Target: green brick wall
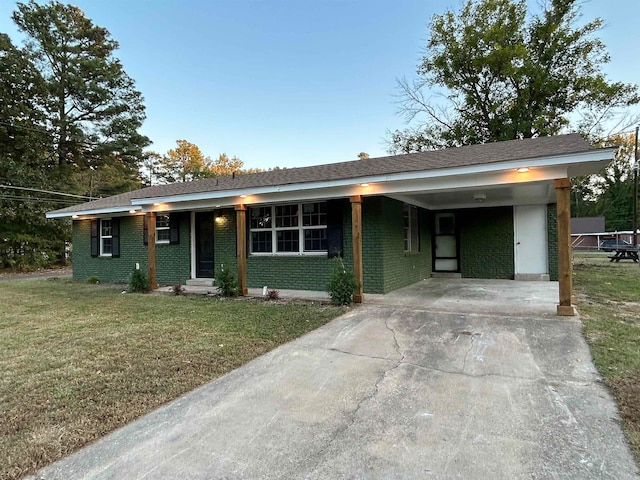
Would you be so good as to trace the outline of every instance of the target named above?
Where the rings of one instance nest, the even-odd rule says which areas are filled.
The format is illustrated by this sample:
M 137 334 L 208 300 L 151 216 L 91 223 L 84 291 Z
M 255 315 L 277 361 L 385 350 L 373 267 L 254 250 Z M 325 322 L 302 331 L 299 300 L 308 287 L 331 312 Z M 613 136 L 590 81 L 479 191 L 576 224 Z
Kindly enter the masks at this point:
M 420 253 L 404 253 L 402 202 L 385 197 L 364 197 L 363 202 L 363 276 L 365 293 L 385 293 L 428 277 L 431 272 L 431 232 L 433 220 L 431 212 L 419 208 L 420 240 Z M 514 231 L 512 206 L 459 210 L 455 211 L 460 230 L 460 263 L 462 276 L 468 278 L 512 279 L 514 272 Z M 90 220 L 73 221 L 73 252 L 74 280 L 83 281 L 94 275 L 104 282 L 128 282 L 137 261 L 142 269 L 147 269 L 147 249 L 142 240 L 142 216 L 121 217 L 121 257 L 90 257 Z M 326 290 L 334 262 L 325 256 L 256 256 L 247 258 L 247 283 L 250 288 L 260 288 L 265 285 L 278 289 L 291 289 Z M 157 280 L 160 285 L 183 284 L 190 278 L 190 214 L 181 214 L 180 229 L 180 245 L 157 245 Z M 215 215 L 225 220 L 214 224 L 214 259 L 217 272 L 222 264 L 237 273 L 236 244 L 236 212 L 232 209 L 217 210 Z M 548 205 L 549 271 L 552 280 L 557 280 L 557 238 L 555 205 Z M 344 264 L 347 268 L 352 269 L 351 205 L 346 198 L 343 203 Z
M 557 223 L 557 209 L 556 204 L 549 204 L 547 207 L 547 219 L 548 241 L 548 257 L 549 275 L 551 281 L 558 281 L 558 246 Z
M 157 281 L 159 285 L 185 284 L 187 280 L 191 277 L 190 258 L 190 214 L 187 212 L 180 212 L 180 243 L 172 245 L 170 244 L 164 244 L 156 245 L 156 273 Z M 139 230 L 138 236 L 142 244 L 142 230 Z
M 250 256 L 247 260 L 247 284 L 249 288 L 261 288 L 265 286 L 276 289 L 292 289 L 326 291 L 335 261 L 325 255 L 319 256 Z M 350 205 L 347 198 L 343 202 L 343 245 L 344 249 L 343 260 L 347 268 L 352 268 L 351 227 Z M 216 238 L 216 246 L 220 240 Z M 365 279 L 365 290 L 367 284 Z
M 148 255 L 147 248 L 143 243 L 143 216 L 120 217 L 120 257 L 90 257 L 90 220 L 73 221 L 73 280 L 84 281 L 91 276 L 97 276 L 102 282 L 115 283 L 128 283 L 137 262 L 144 271 L 148 270 Z M 156 260 L 157 282 L 161 285 L 167 285 L 175 283 L 184 283 L 189 278 L 190 270 L 189 226 L 188 215 L 182 215 L 180 225 L 180 244 L 175 245 L 161 244 L 156 246 Z
M 365 293 L 384 293 L 385 290 L 384 285 L 384 261 L 385 235 L 388 231 L 383 217 L 384 211 L 385 201 L 384 197 L 364 197 L 362 205 L 362 238 L 363 260 L 363 289 Z
M 363 288 L 365 293 L 384 293 L 415 282 L 429 276 L 431 258 L 429 224 L 426 211 L 420 210 L 421 240 L 421 252 L 416 254 L 404 254 L 402 203 L 385 197 L 364 197 L 362 206 L 363 216 Z M 334 262 L 325 256 L 250 256 L 247 260 L 247 283 L 249 288 L 259 288 L 265 285 L 277 289 L 297 289 L 325 291 L 329 282 Z M 346 198 L 343 203 L 343 259 L 346 267 L 351 269 L 353 264 L 351 226 L 351 205 Z M 220 239 L 216 237 L 216 258 L 220 258 L 218 251 Z
M 460 230 L 460 272 L 463 278 L 509 279 L 513 279 L 515 270 L 514 257 L 514 224 L 512 207 L 494 207 L 488 208 L 456 210 L 456 220 Z
M 232 209 L 224 209 L 215 211 L 216 217 L 222 220 L 214 222 L 214 254 L 215 274 L 218 274 L 223 264 L 225 269 L 230 268 L 237 277 L 236 239 L 236 212 Z
M 418 209 L 418 220 L 420 231 L 420 251 L 416 253 L 404 253 L 404 232 L 403 203 L 399 201 L 385 197 L 367 198 L 365 219 L 363 223 L 367 235 L 363 235 L 363 250 L 369 254 L 363 257 L 369 260 L 365 265 L 365 287 L 367 283 L 367 272 L 371 277 L 369 293 L 386 293 L 429 277 L 431 272 L 431 244 L 429 214 L 422 209 Z

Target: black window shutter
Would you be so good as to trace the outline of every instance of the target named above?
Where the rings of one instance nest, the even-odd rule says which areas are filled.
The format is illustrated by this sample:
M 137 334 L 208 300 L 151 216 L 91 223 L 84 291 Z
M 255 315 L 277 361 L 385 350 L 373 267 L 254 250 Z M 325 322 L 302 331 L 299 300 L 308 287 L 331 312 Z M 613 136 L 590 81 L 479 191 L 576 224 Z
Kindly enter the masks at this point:
M 342 199 L 327 200 L 327 252 L 328 258 L 335 258 L 343 256 L 343 220 L 344 200 Z
M 120 257 L 120 218 L 114 218 L 111 220 L 112 230 L 112 257 Z
M 143 218 L 143 243 L 144 245 L 148 245 L 148 218 L 146 214 L 145 214 Z
M 180 214 L 174 213 L 169 215 L 170 239 L 170 244 L 180 244 L 180 218 L 181 218 Z
M 91 220 L 90 233 L 91 238 L 90 245 L 90 251 L 92 257 L 97 257 L 99 254 L 99 234 L 98 236 L 99 228 L 99 220 L 95 219 L 96 220 Z

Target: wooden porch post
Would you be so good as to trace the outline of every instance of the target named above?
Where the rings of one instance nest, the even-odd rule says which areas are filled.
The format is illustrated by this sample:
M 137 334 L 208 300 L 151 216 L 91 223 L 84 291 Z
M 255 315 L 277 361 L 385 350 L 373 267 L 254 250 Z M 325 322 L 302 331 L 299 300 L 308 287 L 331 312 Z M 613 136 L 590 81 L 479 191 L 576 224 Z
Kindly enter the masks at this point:
M 150 285 L 152 289 L 157 289 L 158 285 L 156 279 L 156 212 L 147 212 L 147 232 L 148 254 L 148 273 Z
M 557 211 L 558 256 L 559 296 L 559 304 L 557 307 L 557 314 L 561 316 L 572 316 L 577 314 L 572 303 L 572 276 L 571 253 L 570 230 L 570 198 L 571 182 L 569 178 L 554 179 L 554 186 L 556 191 Z
M 248 291 L 246 283 L 246 207 L 243 203 L 235 206 L 236 216 L 237 251 L 238 294 L 241 296 L 248 296 Z
M 360 303 L 364 302 L 363 285 L 362 248 L 362 199 L 360 195 L 355 196 L 351 196 L 350 200 L 352 208 L 352 232 L 353 254 L 354 273 L 356 284 L 356 288 L 353 297 L 354 303 Z

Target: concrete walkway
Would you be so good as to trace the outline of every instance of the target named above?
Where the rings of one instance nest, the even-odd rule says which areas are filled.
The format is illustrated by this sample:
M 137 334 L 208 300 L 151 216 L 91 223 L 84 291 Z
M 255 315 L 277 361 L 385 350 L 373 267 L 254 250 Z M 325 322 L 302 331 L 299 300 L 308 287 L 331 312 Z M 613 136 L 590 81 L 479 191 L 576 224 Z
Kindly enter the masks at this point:
M 395 478 L 410 479 L 636 479 L 636 466 L 621 432 L 616 407 L 596 374 L 577 319 L 556 317 L 557 283 L 487 282 L 432 279 L 368 302 L 328 324 L 171 403 L 38 473 L 38 479 L 290 479 Z

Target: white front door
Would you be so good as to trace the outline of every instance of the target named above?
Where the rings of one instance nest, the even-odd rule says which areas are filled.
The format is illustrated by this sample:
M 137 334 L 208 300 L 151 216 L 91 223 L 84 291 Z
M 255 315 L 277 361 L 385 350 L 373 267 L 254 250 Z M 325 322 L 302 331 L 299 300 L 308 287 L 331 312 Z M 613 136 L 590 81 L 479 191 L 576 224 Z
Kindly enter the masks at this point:
M 520 274 L 522 277 L 548 274 L 547 223 L 547 209 L 546 205 L 534 205 L 530 206 L 517 206 L 514 208 L 515 250 L 515 268 L 516 280 Z

